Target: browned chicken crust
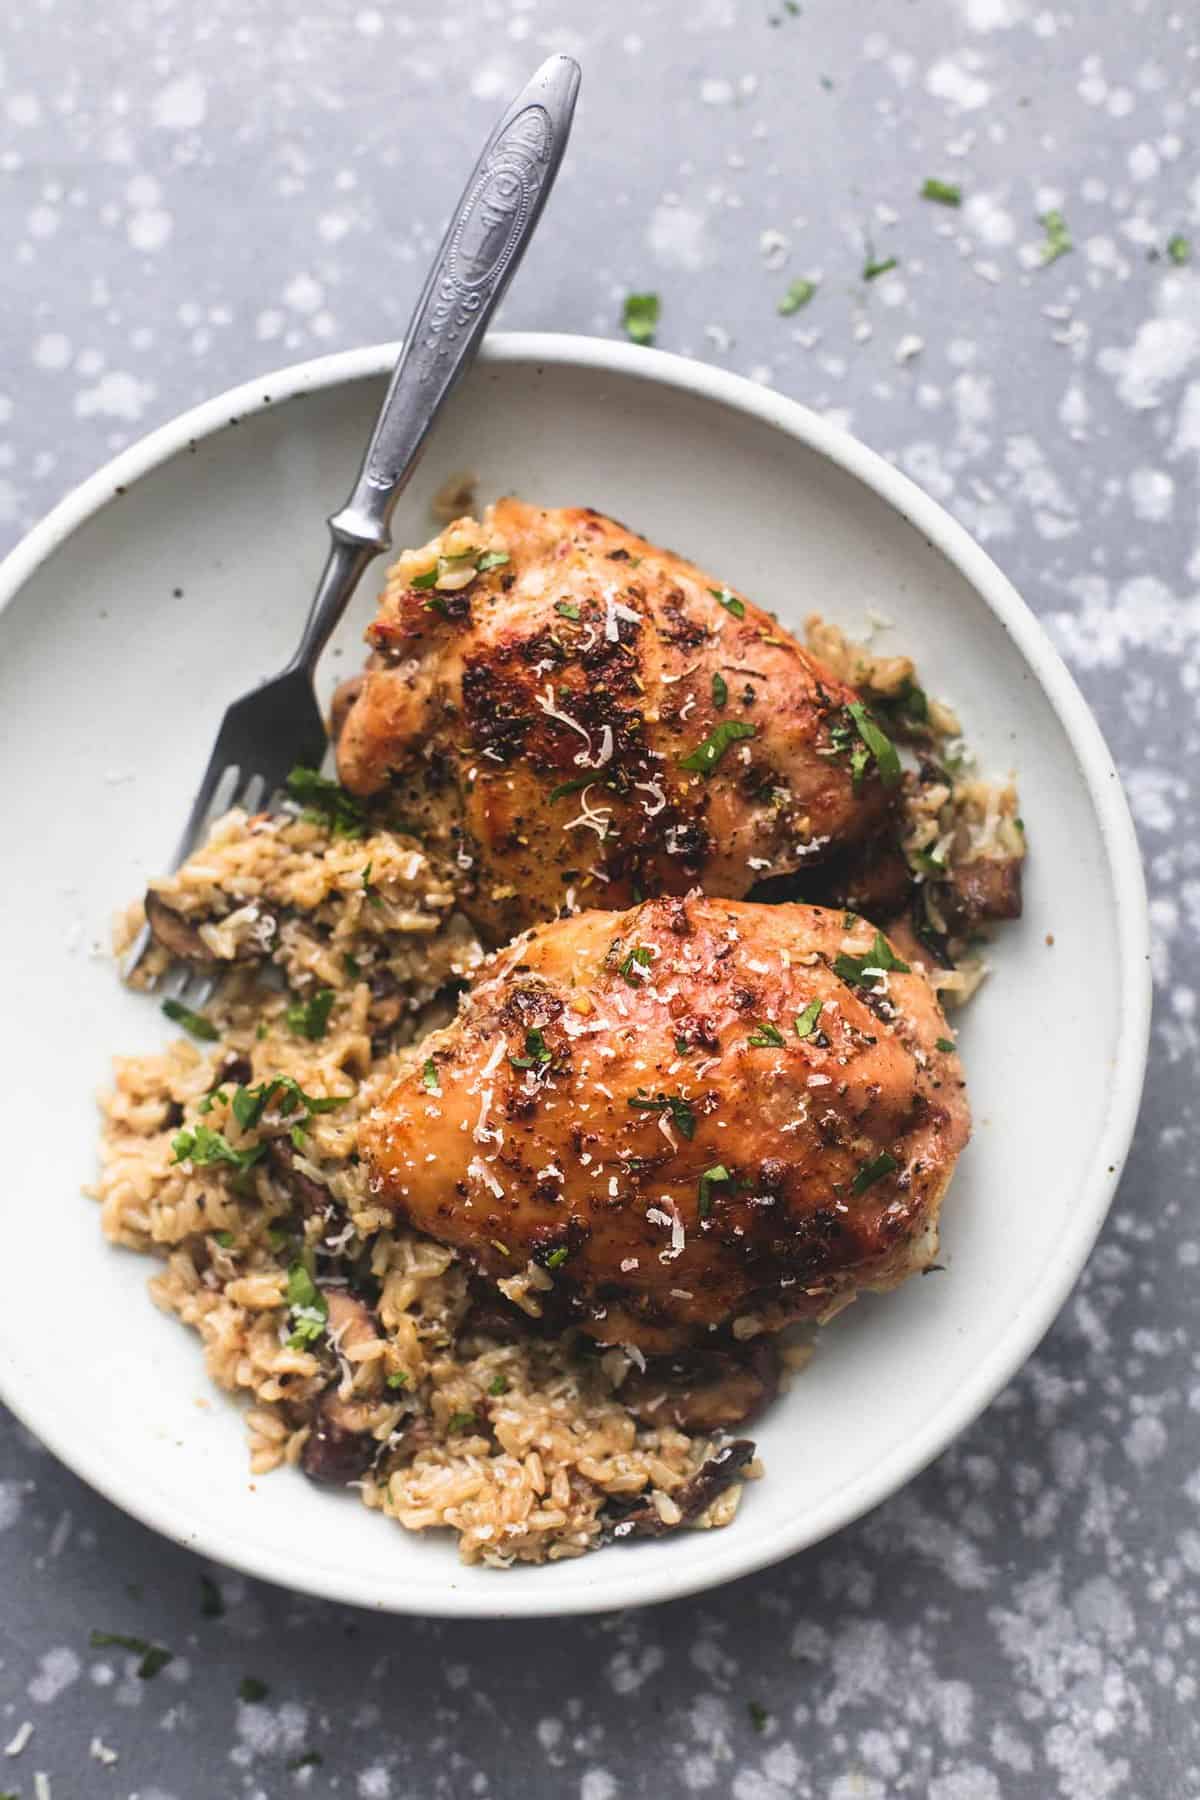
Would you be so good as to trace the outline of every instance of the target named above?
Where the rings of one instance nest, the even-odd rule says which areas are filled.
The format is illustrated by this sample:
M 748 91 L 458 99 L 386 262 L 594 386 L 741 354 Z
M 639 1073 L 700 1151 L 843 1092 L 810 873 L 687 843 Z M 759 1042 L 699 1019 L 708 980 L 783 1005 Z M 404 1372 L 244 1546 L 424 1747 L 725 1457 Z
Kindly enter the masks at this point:
M 469 556 L 451 572 L 451 592 L 421 584 L 438 564 L 408 552 L 392 570 L 369 635 L 374 664 L 340 700 L 338 765 L 341 782 L 359 796 L 394 788 L 398 813 L 421 835 L 453 852 L 472 885 L 463 904 L 493 943 L 566 908 L 624 907 L 645 895 L 691 890 L 739 898 L 758 882 L 823 860 L 875 831 L 890 804 L 874 767 L 852 766 L 855 732 L 845 708 L 859 697 L 757 605 L 682 559 L 589 509 L 544 510 L 511 497 L 498 502 L 478 528 L 460 520 L 445 536 L 461 548 L 472 534 L 508 557 L 476 572 Z
M 425 1041 L 425 1060 L 395 1086 L 359 1129 L 374 1191 L 419 1229 L 462 1250 L 511 1297 L 563 1324 L 574 1321 L 598 1339 L 660 1354 L 728 1330 L 738 1340 L 802 1317 L 826 1317 L 862 1288 L 887 1289 L 928 1264 L 936 1250 L 938 1208 L 970 1126 L 961 1069 L 932 989 L 921 974 L 904 969 L 872 925 L 798 903 L 770 907 L 692 896 L 648 902 L 626 913 L 590 913 L 541 926 L 489 960 L 452 1025 Z

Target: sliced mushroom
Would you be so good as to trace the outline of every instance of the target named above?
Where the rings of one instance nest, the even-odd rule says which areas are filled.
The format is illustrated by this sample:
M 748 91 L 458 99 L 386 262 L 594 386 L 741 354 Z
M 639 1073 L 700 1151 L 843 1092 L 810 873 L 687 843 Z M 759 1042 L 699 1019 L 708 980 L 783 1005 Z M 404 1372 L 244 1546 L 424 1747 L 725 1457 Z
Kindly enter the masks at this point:
M 369 1426 L 374 1404 L 340 1396 L 336 1382 L 327 1387 L 315 1400 L 310 1434 L 301 1452 L 300 1465 L 306 1476 L 319 1483 L 344 1486 L 362 1477 L 380 1448 Z M 375 1320 L 366 1304 L 345 1290 L 337 1289 L 324 1293 L 328 1308 L 328 1331 L 343 1352 L 378 1336 Z
M 144 907 L 147 924 L 155 938 L 174 956 L 191 962 L 210 963 L 226 960 L 241 962 L 256 960 L 264 954 L 262 944 L 251 937 L 242 939 L 232 959 L 219 958 L 204 939 L 197 924 L 170 906 L 154 888 L 149 888 L 145 894 Z
M 742 1439 L 733 1441 L 714 1452 L 691 1479 L 671 1496 L 682 1515 L 673 1525 L 665 1523 L 651 1500 L 642 1500 L 610 1528 L 610 1539 L 621 1541 L 641 1537 L 657 1538 L 681 1529 L 704 1512 L 738 1475 L 740 1471 L 755 1456 L 756 1446 L 751 1440 Z
M 153 935 L 172 955 L 188 961 L 211 962 L 216 960 L 211 950 L 203 940 L 196 925 L 167 904 L 154 888 L 146 891 L 144 904 L 146 921 Z
M 759 1413 L 777 1394 L 779 1375 L 775 1346 L 767 1339 L 758 1339 L 743 1355 L 725 1351 L 699 1353 L 688 1358 L 661 1358 L 650 1362 L 644 1371 L 629 1375 L 620 1388 L 620 1399 L 644 1425 L 655 1427 L 669 1426 L 704 1434 L 740 1424 Z
M 967 934 L 982 923 L 1020 918 L 1022 909 L 1022 859 L 1014 857 L 984 857 L 955 866 L 942 903 L 949 923 L 958 931 Z
M 325 1186 L 308 1175 L 297 1166 L 296 1151 L 287 1136 L 270 1139 L 268 1154 L 273 1174 L 291 1196 L 305 1217 L 326 1217 L 336 1210 L 338 1204 Z
M 345 1486 L 361 1478 L 369 1467 L 379 1446 L 370 1434 L 351 1430 L 339 1423 L 331 1407 L 323 1400 L 316 1406 L 311 1431 L 301 1451 L 300 1464 L 303 1473 L 312 1480 L 324 1485 Z

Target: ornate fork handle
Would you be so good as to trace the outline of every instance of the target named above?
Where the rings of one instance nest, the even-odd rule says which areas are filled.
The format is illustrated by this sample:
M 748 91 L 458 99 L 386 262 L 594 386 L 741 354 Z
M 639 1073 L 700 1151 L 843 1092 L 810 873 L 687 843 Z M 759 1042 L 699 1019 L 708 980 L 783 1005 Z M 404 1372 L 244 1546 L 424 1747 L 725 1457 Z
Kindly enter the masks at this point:
M 366 564 L 391 544 L 389 524 L 396 502 L 412 475 L 434 416 L 473 357 L 476 348 L 530 240 L 563 157 L 581 75 L 577 63 L 562 54 L 547 60 L 515 99 L 488 140 L 461 197 L 418 300 L 351 496 L 329 522 L 334 544 L 291 667 L 311 668 L 341 615 Z
M 546 62 L 504 115 L 485 146 L 461 198 L 421 294 L 351 498 L 330 523 L 336 535 L 387 547 L 389 515 L 420 451 L 430 419 L 466 365 L 530 239 L 565 149 L 579 76 L 576 64 L 561 55 Z

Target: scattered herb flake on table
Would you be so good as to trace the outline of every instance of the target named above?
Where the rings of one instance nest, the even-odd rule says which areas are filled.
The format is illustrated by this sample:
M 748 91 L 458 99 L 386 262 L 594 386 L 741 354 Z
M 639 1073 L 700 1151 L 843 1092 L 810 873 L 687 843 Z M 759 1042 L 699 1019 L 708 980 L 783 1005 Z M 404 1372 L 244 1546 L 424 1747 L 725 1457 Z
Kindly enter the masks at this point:
M 920 191 L 922 198 L 956 208 L 961 204 L 962 193 L 961 186 L 930 177 L 926 179 Z
M 866 258 L 862 271 L 862 279 L 869 282 L 898 267 L 898 260 L 895 256 L 879 259 L 870 254 Z
M 1192 246 L 1191 241 L 1187 236 L 1180 234 L 1175 234 L 1168 240 L 1166 248 L 1169 261 L 1178 266 L 1183 266 L 1190 262 L 1192 255 Z
M 801 278 L 790 283 L 786 291 L 777 304 L 777 312 L 783 316 L 791 316 L 809 304 L 817 292 L 817 283 L 810 280 Z
M 238 1691 L 238 1698 L 248 1703 L 258 1703 L 265 1699 L 270 1691 L 269 1686 L 260 1679 L 250 1676 L 245 1676 L 239 1684 Z
M 223 1616 L 225 1609 L 221 1592 L 216 1582 L 208 1575 L 200 1575 L 201 1599 L 201 1614 L 207 1618 L 217 1618 Z
M 1056 208 L 1039 215 L 1039 222 L 1044 228 L 1046 236 L 1041 248 L 1041 263 L 1045 267 L 1073 249 L 1073 242 L 1063 214 Z
M 625 298 L 622 315 L 623 328 L 631 341 L 640 345 L 653 344 L 661 310 L 659 295 L 653 292 L 629 293 Z

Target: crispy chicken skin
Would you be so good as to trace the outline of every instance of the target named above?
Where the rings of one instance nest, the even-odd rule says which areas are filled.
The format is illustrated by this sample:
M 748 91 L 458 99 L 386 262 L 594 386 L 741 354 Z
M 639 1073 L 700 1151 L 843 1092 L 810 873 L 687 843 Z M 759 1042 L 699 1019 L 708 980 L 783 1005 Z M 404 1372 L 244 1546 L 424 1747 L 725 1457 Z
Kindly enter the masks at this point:
M 933 992 L 921 973 L 877 968 L 893 958 L 872 925 L 800 903 L 772 907 L 691 896 L 650 901 L 623 913 L 592 912 L 542 925 L 488 960 L 453 1024 L 425 1040 L 409 1073 L 364 1120 L 359 1133 L 375 1192 L 419 1229 L 467 1252 L 482 1274 L 560 1323 L 654 1354 L 778 1327 L 795 1318 L 829 1316 L 862 1288 L 889 1289 L 936 1254 L 938 1208 L 970 1126 L 961 1070 Z
M 851 770 L 854 730 L 845 708 L 859 697 L 788 635 L 768 613 L 688 563 L 589 509 L 548 510 L 508 497 L 489 510 L 481 526 L 460 519 L 426 551 L 406 552 L 392 570 L 367 637 L 375 654 L 361 685 L 342 697 L 338 762 L 340 781 L 359 796 L 393 788 L 397 814 L 456 855 L 475 890 L 463 903 L 492 942 L 572 907 L 624 907 L 646 894 L 680 894 L 700 885 L 708 894 L 742 897 L 756 881 L 816 862 L 876 830 L 890 804 L 874 768 Z M 438 549 L 460 552 L 436 564 L 452 587 L 428 586 Z M 474 545 L 508 558 L 475 572 Z M 699 754 L 711 767 L 684 766 Z

